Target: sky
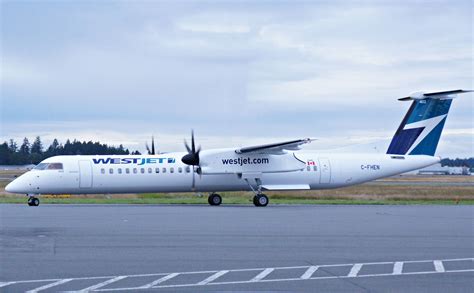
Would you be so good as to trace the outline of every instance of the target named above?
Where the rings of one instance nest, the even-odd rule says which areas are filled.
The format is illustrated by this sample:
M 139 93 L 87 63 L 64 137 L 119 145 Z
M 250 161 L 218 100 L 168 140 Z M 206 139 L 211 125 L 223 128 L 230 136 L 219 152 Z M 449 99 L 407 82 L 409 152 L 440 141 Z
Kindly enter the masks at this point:
M 418 90 L 473 89 L 473 6 L 472 1 L 186 1 L 19 1 L 1 0 L 0 140 L 41 137 L 47 146 L 55 137 L 64 143 L 66 139 L 90 140 L 117 145 L 122 144 L 131 149 L 143 151 L 153 134 L 159 151 L 184 151 L 183 141 L 194 128 L 197 141 L 203 148 L 243 146 L 309 137 L 318 138 L 306 149 L 329 150 L 334 149 L 383 152 L 409 107 L 409 103 L 396 100 Z M 437 153 L 443 157 L 469 157 L 474 155 L 474 94 L 465 94 L 454 101 Z

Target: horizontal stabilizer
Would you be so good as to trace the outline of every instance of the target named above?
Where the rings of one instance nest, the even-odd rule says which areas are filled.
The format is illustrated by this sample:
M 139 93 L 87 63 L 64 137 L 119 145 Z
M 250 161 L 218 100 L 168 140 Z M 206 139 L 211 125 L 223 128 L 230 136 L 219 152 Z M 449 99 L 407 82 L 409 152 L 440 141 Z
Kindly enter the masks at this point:
M 455 97 L 455 95 L 460 94 L 471 92 L 474 92 L 471 90 L 465 90 L 460 89 L 456 90 L 444 91 L 435 92 L 431 92 L 427 93 L 423 92 L 416 92 L 409 95 L 409 96 L 398 99 L 400 101 L 421 100 L 429 98 L 436 99 L 451 99 Z

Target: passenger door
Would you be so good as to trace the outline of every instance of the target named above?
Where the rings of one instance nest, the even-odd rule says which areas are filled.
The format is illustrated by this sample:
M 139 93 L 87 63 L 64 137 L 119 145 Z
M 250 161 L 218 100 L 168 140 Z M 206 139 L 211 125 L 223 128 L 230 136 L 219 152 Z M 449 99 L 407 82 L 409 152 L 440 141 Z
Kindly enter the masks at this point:
M 92 166 L 90 161 L 79 161 L 79 171 L 80 175 L 79 180 L 79 187 L 82 188 L 91 188 L 92 186 Z

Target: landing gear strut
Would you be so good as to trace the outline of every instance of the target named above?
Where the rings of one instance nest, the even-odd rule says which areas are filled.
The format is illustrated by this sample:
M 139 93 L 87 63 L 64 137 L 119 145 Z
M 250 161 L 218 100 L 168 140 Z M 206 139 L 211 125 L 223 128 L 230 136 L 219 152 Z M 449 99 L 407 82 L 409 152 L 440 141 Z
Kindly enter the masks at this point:
M 29 202 L 27 202 L 29 206 L 39 206 L 40 203 L 39 199 L 33 196 L 29 196 L 28 201 Z
M 208 198 L 208 203 L 212 206 L 217 206 L 221 204 L 222 202 L 222 198 L 219 194 L 215 193 L 211 193 Z
M 255 194 L 253 198 L 253 204 L 258 207 L 263 207 L 267 206 L 269 202 L 269 198 L 264 194 L 262 192 L 262 184 L 260 179 L 259 178 L 255 178 L 255 180 L 257 184 L 257 189 L 254 189 L 253 187 L 248 180 L 249 179 L 244 179 L 249 186 L 250 188 Z

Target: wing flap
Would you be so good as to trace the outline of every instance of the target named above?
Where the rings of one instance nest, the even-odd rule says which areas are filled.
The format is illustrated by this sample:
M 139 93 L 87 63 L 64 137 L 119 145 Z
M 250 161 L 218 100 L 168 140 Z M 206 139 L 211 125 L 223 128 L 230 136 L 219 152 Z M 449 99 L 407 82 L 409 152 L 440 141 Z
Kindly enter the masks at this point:
M 295 184 L 291 185 L 262 185 L 262 188 L 265 190 L 271 191 L 286 190 L 309 190 L 310 188 L 311 187 L 307 184 Z

